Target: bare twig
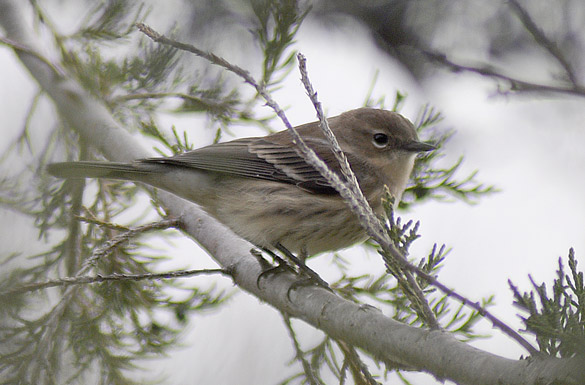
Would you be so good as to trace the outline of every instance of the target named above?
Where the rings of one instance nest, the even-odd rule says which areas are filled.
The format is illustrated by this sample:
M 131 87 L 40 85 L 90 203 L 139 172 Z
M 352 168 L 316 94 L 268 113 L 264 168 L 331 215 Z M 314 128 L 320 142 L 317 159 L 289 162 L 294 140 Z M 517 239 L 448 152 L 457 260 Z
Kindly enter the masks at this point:
M 560 64 L 569 80 L 575 87 L 579 87 L 577 77 L 571 64 L 555 43 L 547 37 L 541 29 L 537 25 L 527 11 L 521 6 L 517 0 L 507 0 L 511 7 L 525 27 L 539 45 L 549 52 L 556 61 Z
M 72 275 L 77 273 L 81 265 L 81 260 L 78 251 L 82 249 L 82 237 L 81 225 L 78 221 L 70 220 L 68 224 L 68 235 L 64 246 L 65 275 Z M 83 193 L 87 182 L 83 179 L 71 181 L 71 215 L 77 215 L 81 212 L 83 205 Z M 85 157 L 87 152 L 87 147 L 84 143 L 80 143 L 80 156 L 82 160 Z
M 245 82 L 258 89 L 258 85 L 249 72 L 238 66 L 232 64 L 223 58 L 216 55 L 210 52 L 204 51 L 190 44 L 183 43 L 170 39 L 159 33 L 144 23 L 136 23 L 136 27 L 143 33 L 156 42 L 174 47 L 181 50 L 189 52 L 206 59 L 212 63 L 220 66 L 243 78 Z
M 320 124 L 321 129 L 328 140 L 333 151 L 341 167 L 343 173 L 346 179 L 345 183 L 347 184 L 353 193 L 353 200 L 358 202 L 360 213 L 366 217 L 367 228 L 372 229 L 372 232 L 380 232 L 380 228 L 384 229 L 379 220 L 374 213 L 362 192 L 357 179 L 346 157 L 328 124 L 319 101 L 308 76 L 305 56 L 300 53 L 297 55 L 302 82 L 315 108 Z M 440 325 L 425 297 L 423 292 L 410 271 L 406 270 L 404 273 L 411 289 L 417 297 L 420 306 L 425 320 L 432 329 L 439 329 Z M 386 236 L 381 240 L 389 246 L 389 238 Z
M 481 315 L 489 320 L 493 326 L 499 329 L 518 343 L 528 351 L 531 355 L 535 356 L 539 355 L 539 351 L 535 348 L 517 332 L 495 316 L 478 302 L 474 302 L 465 297 L 454 290 L 449 288 L 443 284 L 433 276 L 421 270 L 417 267 L 413 265 L 410 265 L 411 270 L 430 284 L 438 288 L 442 292 L 455 299 L 467 306 L 477 311 Z
M 349 185 L 360 201 L 364 202 L 366 200 L 362 192 L 357 179 L 353 171 L 345 154 L 342 150 L 335 136 L 330 128 L 327 120 L 325 116 L 320 102 L 317 97 L 317 93 L 313 88 L 312 84 L 309 79 L 306 64 L 306 58 L 302 53 L 298 53 L 297 56 L 301 76 L 301 80 L 306 89 L 307 93 L 315 108 L 320 125 L 320 128 L 331 145 L 331 148 Z
M 19 294 L 43 289 L 51 287 L 77 285 L 110 281 L 166 279 L 203 274 L 210 274 L 217 273 L 228 274 L 226 270 L 216 269 L 179 271 L 163 273 L 154 273 L 134 275 L 130 274 L 115 274 L 103 276 L 99 274 L 94 276 L 85 275 L 95 263 L 99 259 L 106 257 L 112 253 L 118 246 L 139 234 L 149 231 L 165 229 L 178 226 L 181 220 L 177 218 L 170 218 L 155 222 L 145 225 L 130 229 L 113 225 L 94 218 L 81 217 L 77 216 L 79 220 L 104 226 L 111 228 L 127 230 L 125 232 L 114 237 L 95 250 L 91 257 L 87 259 L 74 277 L 66 277 L 48 281 L 28 284 L 5 292 L 0 292 L 0 297 L 5 297 L 14 294 Z M 68 297 L 64 295 L 63 300 Z
M 506 75 L 504 71 L 489 64 L 484 63 L 472 65 L 460 64 L 448 59 L 446 55 L 428 50 L 422 50 L 422 53 L 432 60 L 456 72 L 462 71 L 474 73 L 484 76 L 504 81 L 508 83 L 511 91 L 520 92 L 559 93 L 583 97 L 585 96 L 585 85 L 580 83 L 572 65 L 566 56 L 559 48 L 557 44 L 546 36 L 544 32 L 539 28 L 530 15 L 520 4 L 517 0 L 509 0 L 510 7 L 533 38 L 538 45 L 548 52 L 559 65 L 563 69 L 568 85 L 559 85 L 541 84 L 522 80 L 512 76 Z
M 99 274 L 94 276 L 84 275 L 72 277 L 64 277 L 58 279 L 24 285 L 8 291 L 0 292 L 0 298 L 44 289 L 52 287 L 62 287 L 75 285 L 99 283 L 111 281 L 136 281 L 147 280 L 170 279 L 195 276 L 199 275 L 218 274 L 229 275 L 228 271 L 221 269 L 204 269 L 200 270 L 186 270 L 174 271 L 163 273 L 133 274 L 120 274 L 116 273 L 109 275 L 101 275 Z
M 480 305 L 471 301 L 442 284 L 434 277 L 426 273 L 410 263 L 393 245 L 379 220 L 371 221 L 372 217 L 362 210 L 362 206 L 353 193 L 352 189 L 347 186 L 336 173 L 332 172 L 327 166 L 304 142 L 298 133 L 290 123 L 284 112 L 268 93 L 265 88 L 256 82 L 249 72 L 228 62 L 224 59 L 214 54 L 203 51 L 189 44 L 181 43 L 165 37 L 144 24 L 136 23 L 137 27 L 154 41 L 191 52 L 242 77 L 246 83 L 251 84 L 265 100 L 267 105 L 272 108 L 283 122 L 293 137 L 293 141 L 305 161 L 313 166 L 340 194 L 360 220 L 362 225 L 368 232 L 381 246 L 384 251 L 390 255 L 405 269 L 413 272 L 444 292 L 476 310 L 490 320 L 495 327 L 499 328 L 522 346 L 532 355 L 537 355 L 539 351 L 514 330 L 498 319 Z
M 511 91 L 522 92 L 559 93 L 585 97 L 585 87 L 574 83 L 570 86 L 558 86 L 534 83 L 521 80 L 505 74 L 501 70 L 497 69 L 492 66 L 487 64 L 473 65 L 465 65 L 454 62 L 448 59 L 446 55 L 430 51 L 422 51 L 428 58 L 444 66 L 455 72 L 469 72 L 496 79 L 502 80 L 510 84 Z

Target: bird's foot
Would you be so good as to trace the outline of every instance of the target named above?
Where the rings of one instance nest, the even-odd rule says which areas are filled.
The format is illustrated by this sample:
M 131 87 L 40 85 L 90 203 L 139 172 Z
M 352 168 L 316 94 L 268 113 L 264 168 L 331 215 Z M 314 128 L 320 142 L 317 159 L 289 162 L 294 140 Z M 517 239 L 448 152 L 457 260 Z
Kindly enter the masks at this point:
M 260 288 L 260 280 L 269 276 L 285 272 L 290 272 L 294 273 L 294 269 L 289 266 L 286 261 L 278 256 L 270 250 L 263 248 L 261 249 L 272 257 L 277 264 L 276 266 L 271 265 L 263 258 L 261 253 L 253 254 L 261 259 L 261 263 L 265 269 L 260 274 L 257 279 L 257 287 Z
M 326 281 L 325 281 L 313 270 L 305 264 L 306 254 L 305 252 L 301 252 L 301 257 L 299 258 L 283 246 L 277 243 L 276 248 L 284 254 L 288 260 L 292 262 L 297 267 L 300 274 L 305 275 L 305 278 L 293 282 L 288 290 L 287 295 L 290 301 L 290 293 L 295 290 L 301 287 L 312 286 L 318 286 L 332 292 L 332 290 Z
M 259 258 L 266 269 L 257 277 L 257 286 L 260 287 L 260 280 L 271 275 L 286 272 L 296 273 L 302 276 L 301 278 L 292 283 L 287 292 L 287 296 L 290 301 L 290 296 L 291 292 L 302 287 L 313 286 L 321 287 L 329 291 L 333 291 L 327 283 L 317 273 L 305 264 L 306 254 L 302 251 L 299 258 L 279 243 L 275 247 L 285 256 L 286 260 L 278 256 L 272 251 L 268 249 L 262 248 L 277 264 L 276 266 L 269 265 L 259 252 L 253 253 Z

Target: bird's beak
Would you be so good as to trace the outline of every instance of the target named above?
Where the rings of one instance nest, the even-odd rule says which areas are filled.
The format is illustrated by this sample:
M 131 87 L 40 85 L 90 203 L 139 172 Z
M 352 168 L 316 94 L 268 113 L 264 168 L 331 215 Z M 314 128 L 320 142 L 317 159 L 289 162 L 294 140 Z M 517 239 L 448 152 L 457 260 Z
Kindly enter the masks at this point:
M 436 149 L 436 147 L 432 145 L 425 143 L 417 141 L 410 141 L 412 142 L 405 143 L 402 147 L 404 150 L 412 152 L 426 152 L 431 151 Z

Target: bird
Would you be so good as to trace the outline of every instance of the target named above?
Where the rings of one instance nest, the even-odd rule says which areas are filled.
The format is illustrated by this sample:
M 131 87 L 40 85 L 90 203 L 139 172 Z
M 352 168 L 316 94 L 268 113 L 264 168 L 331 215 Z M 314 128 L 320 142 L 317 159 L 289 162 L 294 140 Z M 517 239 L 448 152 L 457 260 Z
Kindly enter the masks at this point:
M 243 138 L 211 145 L 172 156 L 141 159 L 128 163 L 97 161 L 62 162 L 49 164 L 46 170 L 54 176 L 62 178 L 103 178 L 139 182 L 165 190 L 197 204 L 241 237 L 264 249 L 273 250 L 281 247 L 291 252 L 310 256 L 349 247 L 368 238 L 358 219 L 334 187 L 300 155 L 289 132 L 285 130 L 260 137 Z M 419 141 L 414 125 L 399 113 L 382 109 L 364 107 L 345 112 L 328 120 L 329 125 L 346 157 L 369 204 L 378 216 L 384 212 L 382 200 L 386 187 L 398 203 L 408 183 L 417 153 L 435 150 L 433 145 Z M 317 121 L 295 127 L 303 140 L 332 171 L 342 176 L 341 168 Z

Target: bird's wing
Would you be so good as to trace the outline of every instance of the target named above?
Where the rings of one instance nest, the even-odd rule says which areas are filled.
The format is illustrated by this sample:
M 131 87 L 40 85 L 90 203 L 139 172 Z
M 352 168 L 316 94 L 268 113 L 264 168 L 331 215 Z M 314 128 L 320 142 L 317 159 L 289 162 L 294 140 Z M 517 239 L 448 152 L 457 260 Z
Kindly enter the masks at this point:
M 297 185 L 301 188 L 310 192 L 320 194 L 336 194 L 337 192 L 318 171 L 304 161 L 292 147 L 265 138 L 245 138 L 223 143 L 214 144 L 206 147 L 167 158 L 151 158 L 142 160 L 140 162 L 166 164 L 230 174 L 242 177 L 253 178 Z M 339 173 L 339 166 L 325 140 L 317 139 L 306 139 L 305 141 L 332 170 Z

